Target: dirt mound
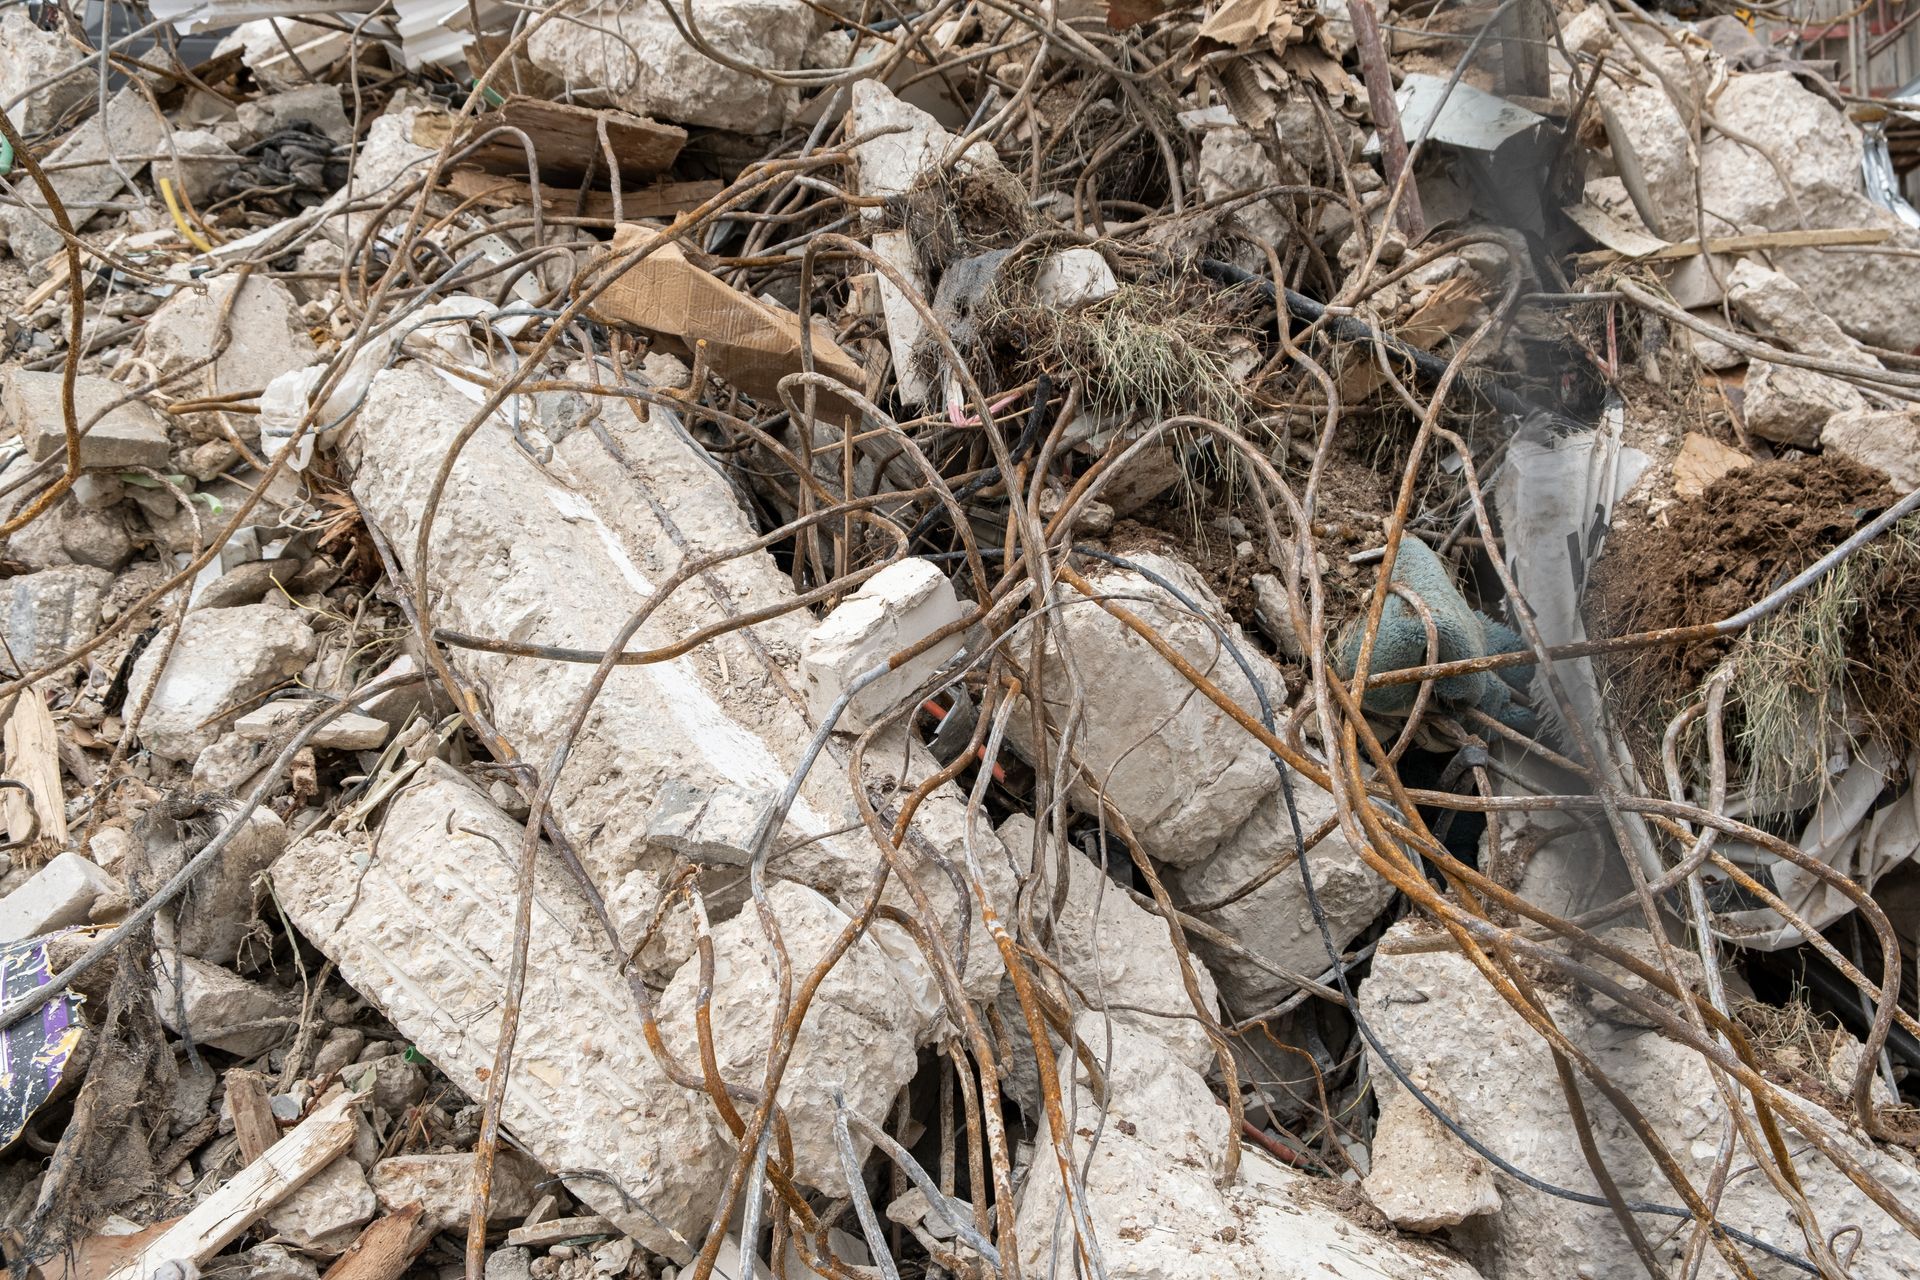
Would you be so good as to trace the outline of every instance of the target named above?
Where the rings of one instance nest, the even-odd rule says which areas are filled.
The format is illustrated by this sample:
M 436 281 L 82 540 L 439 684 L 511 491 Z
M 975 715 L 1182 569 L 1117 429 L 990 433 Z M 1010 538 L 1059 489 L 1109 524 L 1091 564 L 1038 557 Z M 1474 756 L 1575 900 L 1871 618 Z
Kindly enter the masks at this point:
M 1588 622 L 1595 636 L 1611 636 L 1712 622 L 1739 612 L 1807 566 L 1896 499 L 1883 473 L 1832 455 L 1756 464 L 1728 474 L 1709 487 L 1699 501 L 1680 506 L 1665 527 L 1621 530 L 1596 568 L 1587 599 Z M 1614 656 L 1602 664 L 1626 720 L 1634 722 L 1677 702 L 1727 656 L 1733 641 L 1726 638 Z

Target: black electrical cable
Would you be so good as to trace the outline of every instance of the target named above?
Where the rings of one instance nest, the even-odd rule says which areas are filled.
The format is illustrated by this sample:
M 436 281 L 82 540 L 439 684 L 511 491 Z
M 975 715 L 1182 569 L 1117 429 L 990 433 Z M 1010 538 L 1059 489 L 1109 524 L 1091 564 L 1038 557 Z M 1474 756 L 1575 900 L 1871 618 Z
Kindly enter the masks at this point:
M 1394 1077 L 1439 1122 L 1477 1154 L 1514 1179 L 1539 1192 L 1591 1207 L 1612 1208 L 1605 1198 L 1550 1184 L 1505 1160 L 1472 1135 L 1413 1080 L 1377 1036 L 1360 1011 L 1310 872 L 1308 852 L 1298 814 L 1289 769 L 1270 752 L 1279 776 L 1295 844 L 1302 883 L 1316 926 L 1333 967 L 1335 982 L 1348 1013 L 1374 1053 Z M 1264 689 L 1243 654 L 1224 629 L 1212 620 L 1207 610 L 1165 578 L 1135 562 L 1100 551 L 1076 546 L 1074 553 L 1128 569 L 1169 593 L 1176 601 L 1206 623 L 1257 693 L 1263 726 L 1277 735 L 1276 720 Z M 1809 1274 L 1820 1274 L 1814 1263 L 1713 1218 L 1710 1225 L 1727 1236 Z M 1625 1207 L 1632 1212 L 1687 1219 L 1696 1217 L 1689 1209 L 1643 1201 L 1625 1201 Z
M 1327 328 L 1335 337 L 1359 343 L 1379 343 L 1407 360 L 1428 383 L 1437 383 L 1447 371 L 1449 362 L 1377 329 L 1353 316 L 1327 316 Z M 1261 276 L 1217 259 L 1201 259 L 1198 264 L 1203 274 L 1223 284 L 1256 287 L 1270 305 L 1275 301 L 1275 284 Z M 1487 381 L 1467 384 L 1503 413 L 1524 418 L 1535 412 L 1536 407 L 1502 383 Z M 1283 290 L 1286 311 L 1296 318 L 1311 323 L 1326 317 L 1326 305 L 1290 289 Z
M 1037 378 L 1033 403 L 1022 431 L 1009 455 L 1011 463 L 1018 465 L 1034 447 L 1045 418 L 1045 411 L 1052 394 L 1053 382 L 1049 375 L 1042 373 Z M 956 506 L 974 494 L 1002 478 L 998 465 L 994 464 L 954 493 Z M 950 514 L 943 504 L 936 504 L 920 518 L 909 533 L 907 543 L 912 546 L 940 519 Z

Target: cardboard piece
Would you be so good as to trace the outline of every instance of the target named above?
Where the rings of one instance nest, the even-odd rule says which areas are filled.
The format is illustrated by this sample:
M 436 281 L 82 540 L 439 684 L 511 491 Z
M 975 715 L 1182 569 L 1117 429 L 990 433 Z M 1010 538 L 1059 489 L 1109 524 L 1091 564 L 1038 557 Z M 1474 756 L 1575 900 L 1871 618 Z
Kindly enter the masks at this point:
M 708 371 L 769 408 L 779 406 L 778 381 L 801 369 L 801 319 L 796 314 L 737 290 L 689 259 L 676 243 L 655 250 L 619 276 L 588 309 L 591 317 L 605 324 L 630 326 L 681 342 L 689 352 L 704 338 Z M 865 384 L 863 367 L 815 326 L 812 343 L 814 369 L 858 390 Z M 615 257 L 646 245 L 661 233 L 635 223 L 617 228 L 610 250 Z M 817 400 L 821 416 L 853 417 L 853 405 L 823 392 Z

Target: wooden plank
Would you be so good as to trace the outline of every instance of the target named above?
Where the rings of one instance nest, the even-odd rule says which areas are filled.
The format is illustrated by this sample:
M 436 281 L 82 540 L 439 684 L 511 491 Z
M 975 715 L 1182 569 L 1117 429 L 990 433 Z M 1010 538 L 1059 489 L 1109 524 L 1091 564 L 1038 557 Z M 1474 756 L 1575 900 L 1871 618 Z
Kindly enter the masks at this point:
M 3 742 L 6 776 L 26 784 L 32 796 L 10 787 L 4 791 L 7 828 L 10 840 L 22 842 L 37 831 L 36 843 L 53 850 L 65 849 L 68 835 L 56 727 L 38 686 L 21 692 L 0 738 Z
M 259 1073 L 235 1068 L 226 1073 L 226 1100 L 234 1121 L 235 1134 L 244 1165 L 250 1165 L 268 1151 L 280 1137 L 279 1124 L 273 1113 L 265 1077 Z
M 351 1147 L 355 1133 L 355 1110 L 364 1095 L 342 1090 L 274 1145 L 140 1252 L 135 1260 L 115 1271 L 109 1280 L 155 1280 L 163 1274 L 191 1274 L 241 1234 L 247 1227 Z
M 1707 239 L 1706 248 L 1709 253 L 1726 253 L 1785 248 L 1869 245 L 1885 242 L 1892 234 L 1889 228 L 1836 228 L 1755 233 Z M 1700 252 L 1700 241 L 1690 239 L 1629 259 L 1638 262 L 1671 260 L 1693 256 Z M 1607 249 L 1578 254 L 1575 260 L 1582 268 L 1607 264 L 1626 257 L 1613 250 Z
M 475 138 L 498 126 L 510 126 L 525 132 L 540 166 L 541 182 L 580 177 L 590 171 L 605 175 L 608 168 L 599 135 L 600 121 L 605 121 L 609 148 L 619 164 L 625 182 L 634 184 L 671 166 L 688 138 L 684 129 L 611 108 L 593 108 L 514 95 L 498 109 L 475 118 L 463 134 Z M 523 176 L 527 170 L 527 150 L 518 137 L 508 134 L 495 137 L 460 159 L 488 171 Z M 452 122 L 423 116 L 413 139 L 423 145 L 437 146 Z M 421 127 L 442 134 L 440 139 L 422 136 Z
M 324 1275 L 323 1280 L 393 1280 L 405 1272 L 431 1236 L 419 1229 L 424 1207 L 415 1201 L 371 1222 Z
M 697 207 L 724 189 L 720 181 L 664 182 L 622 190 L 622 212 L 626 220 L 641 218 L 669 218 Z M 449 191 L 487 207 L 498 208 L 531 203 L 531 186 L 522 179 L 464 168 L 453 170 L 444 183 Z M 611 191 L 589 190 L 581 203 L 578 191 L 542 184 L 542 211 L 560 217 L 578 216 L 611 224 L 614 220 L 614 206 Z M 582 210 L 577 216 L 574 211 L 577 203 Z

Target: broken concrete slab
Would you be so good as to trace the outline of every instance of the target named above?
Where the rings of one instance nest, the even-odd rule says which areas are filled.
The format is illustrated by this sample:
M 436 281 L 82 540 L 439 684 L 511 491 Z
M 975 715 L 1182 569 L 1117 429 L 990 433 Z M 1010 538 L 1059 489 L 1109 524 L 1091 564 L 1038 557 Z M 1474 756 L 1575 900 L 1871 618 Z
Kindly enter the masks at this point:
M 1381 1112 L 1371 1153 L 1371 1165 L 1361 1183 L 1369 1198 L 1396 1226 L 1408 1231 L 1432 1232 L 1499 1211 L 1502 1204 L 1491 1166 L 1460 1143 L 1409 1092 L 1388 1077 L 1376 1080 Z
M 1920 486 L 1920 410 L 1885 411 L 1859 409 L 1836 413 L 1825 421 L 1820 429 L 1819 444 L 1824 451 L 1838 453 L 1885 472 L 1894 488 L 1902 494 Z
M 799 99 L 796 90 L 712 60 L 690 43 L 675 20 L 658 7 L 603 3 L 578 11 L 578 21 L 547 23 L 534 30 L 526 51 L 534 65 L 563 79 L 570 88 L 588 89 L 594 102 L 679 123 L 750 133 L 777 131 L 792 115 Z M 795 0 L 705 0 L 698 17 L 702 38 L 723 54 L 749 66 L 777 72 L 798 69 L 817 28 L 814 11 Z
M 80 375 L 76 380 L 73 402 L 76 426 L 84 431 L 79 444 L 82 468 L 147 467 L 168 470 L 171 447 L 164 417 L 137 399 L 99 415 L 109 405 L 128 398 L 128 387 L 96 375 Z M 33 371 L 13 367 L 0 376 L 0 410 L 20 436 L 32 459 L 40 460 L 65 455 L 62 373 Z
M 161 151 L 170 126 L 138 90 L 130 86 L 117 91 L 100 110 L 40 160 L 76 231 L 82 228 L 118 196 L 148 166 L 145 158 Z M 21 183 L 22 204 L 0 207 L 0 220 L 15 258 L 34 266 L 61 250 L 63 241 L 35 184 Z
M 1060 1084 L 1076 1119 L 1072 1161 L 1085 1180 L 1078 1200 L 1110 1280 L 1182 1280 L 1197 1276 L 1239 1280 L 1477 1280 L 1474 1269 L 1440 1246 L 1371 1231 L 1329 1206 L 1313 1180 L 1284 1167 L 1262 1152 L 1242 1147 L 1238 1178 L 1226 1179 L 1224 1146 L 1239 1139 L 1228 1131 L 1228 1117 L 1198 1073 L 1172 1059 L 1156 1041 L 1116 1022 L 1111 1029 L 1113 1052 L 1108 1067 L 1106 1106 L 1099 1105 L 1074 1058 L 1062 1058 Z M 1061 1175 L 1051 1162 L 1036 1162 L 1019 1197 L 1016 1227 L 1025 1274 L 1070 1273 L 1082 1246 L 1074 1220 L 1061 1201 Z M 1089 1043 L 1104 1045 L 1109 1031 L 1096 1014 L 1084 1014 L 1075 1028 Z
M 383 1211 L 390 1213 L 415 1202 L 423 1206 L 421 1229 L 430 1233 L 448 1231 L 465 1236 L 474 1195 L 472 1185 L 474 1158 L 471 1152 L 449 1153 L 392 1156 L 375 1163 L 367 1179 Z M 489 1225 L 524 1217 L 539 1199 L 539 1185 L 549 1179 L 541 1164 L 504 1144 L 495 1154 L 488 1208 Z
M 40 29 L 24 7 L 14 7 L 0 14 L 0 103 L 13 104 L 7 107 L 9 119 L 19 133 L 28 137 L 51 130 L 66 113 L 94 96 L 97 82 L 76 64 L 76 50 L 60 32 Z
M 191 1034 L 197 1044 L 226 1051 L 242 1058 L 253 1057 L 292 1035 L 292 1026 L 278 1024 L 299 1012 L 297 999 L 246 979 L 220 966 L 174 952 L 156 951 L 154 961 L 155 1005 L 163 1024 L 176 1036 Z M 276 1025 L 255 1025 L 270 1020 Z M 184 1026 L 179 1015 L 184 1006 Z
M 343 976 L 469 1097 L 485 1096 L 510 958 L 517 867 L 501 850 L 518 850 L 521 827 L 494 808 L 479 788 L 436 760 L 423 768 L 421 785 L 399 792 L 380 831 L 380 855 L 360 870 L 365 846 L 340 836 L 319 833 L 293 846 L 271 871 L 289 918 L 340 967 Z M 644 1040 L 639 1012 L 591 911 L 555 858 L 538 861 L 527 970 L 541 986 L 523 1003 L 515 1066 L 501 1112 L 505 1130 L 550 1169 L 601 1169 L 634 1199 L 630 1201 L 598 1179 L 572 1184 L 575 1194 L 654 1249 L 679 1250 L 670 1232 L 697 1239 L 728 1156 L 702 1107 L 665 1076 Z
M 857 679 L 901 651 L 967 616 L 948 577 L 930 561 L 909 557 L 887 567 L 867 581 L 807 633 L 801 663 L 810 715 L 823 723 L 834 704 Z M 842 732 L 858 732 L 875 722 L 941 668 L 964 645 L 965 633 L 956 633 L 854 694 L 835 727 Z
M 951 160 L 970 167 L 999 167 L 998 156 L 990 142 L 976 140 L 960 158 L 949 154 L 959 140 L 927 112 L 898 98 L 884 83 L 874 79 L 862 79 L 851 86 L 847 124 L 849 136 L 855 139 L 855 190 L 859 195 L 884 199 L 901 195 Z M 862 217 L 877 222 L 885 215 L 877 205 L 863 208 Z
M 1066 895 L 1053 924 L 1049 952 L 1074 990 L 1065 1001 L 1068 1009 L 1099 1008 L 1112 1001 L 1112 1019 L 1159 1040 L 1177 1061 L 1194 1070 L 1204 1070 L 1215 1056 L 1214 1045 L 1199 1021 L 1185 986 L 1166 922 L 1134 901 L 1127 890 L 1076 848 L 1036 844 L 1036 827 L 1030 816 L 1014 815 L 997 832 L 1024 876 L 1033 875 L 1037 886 L 1031 897 L 1037 914 L 1052 907 L 1062 861 L 1066 869 Z M 1213 977 L 1204 964 L 1194 961 L 1195 978 L 1209 1016 L 1218 1018 L 1218 1001 Z M 1027 1083 L 1037 1100 L 1038 1081 Z
M 267 1223 L 276 1238 L 301 1250 L 323 1257 L 337 1256 L 352 1244 L 360 1228 L 371 1220 L 379 1205 L 363 1170 L 350 1155 L 343 1155 L 322 1169 L 267 1214 Z
M 1077 672 L 1085 700 L 1074 748 L 1092 784 L 1099 785 L 1153 857 L 1180 867 L 1203 862 L 1243 823 L 1263 798 L 1279 789 L 1279 778 L 1264 747 L 1195 689 L 1138 635 L 1095 603 L 1075 596 L 1054 612 L 1045 640 L 1038 683 L 1046 698 L 1051 758 Z M 1210 680 L 1257 716 L 1261 700 L 1207 624 L 1138 572 L 1102 564 L 1086 574 L 1097 591 L 1143 619 Z M 1260 676 L 1266 699 L 1276 708 L 1285 705 L 1286 687 L 1276 667 L 1239 631 L 1192 568 L 1165 556 L 1143 552 L 1133 560 L 1175 585 L 1221 626 Z M 1087 779 L 1075 778 L 1068 799 L 1083 812 L 1097 812 L 1098 802 Z M 1029 759 L 1035 754 L 1024 713 L 1013 716 L 1011 739 Z
M 1313 916 L 1296 860 L 1292 827 L 1282 795 L 1277 790 L 1260 800 L 1246 822 L 1204 863 L 1168 871 L 1168 883 L 1177 903 L 1208 903 L 1235 893 L 1281 863 L 1280 869 L 1259 886 L 1220 907 L 1199 913 L 1199 918 L 1225 931 L 1247 950 L 1278 967 L 1317 981 L 1333 964 Z M 1308 866 L 1335 945 L 1342 948 L 1369 927 L 1393 899 L 1394 888 L 1368 866 L 1339 826 L 1308 850 Z M 1242 954 L 1235 954 L 1196 934 L 1192 944 L 1214 972 L 1234 1019 L 1250 1018 L 1294 992 L 1298 986 Z M 1302 833 L 1308 839 L 1336 814 L 1332 796 L 1295 773 L 1290 779 Z
M 129 706 L 135 706 L 153 689 L 138 728 L 144 746 L 166 759 L 190 760 L 218 737 L 221 729 L 250 699 L 299 672 L 314 656 L 318 646 L 312 629 L 298 613 L 268 603 L 226 609 L 206 609 L 190 612 L 181 624 L 177 641 L 168 647 L 164 636 L 156 639 L 136 664 L 130 682 Z
M 141 351 L 163 378 L 194 371 L 169 386 L 175 394 L 259 392 L 279 374 L 312 364 L 317 350 L 298 314 L 298 305 L 287 285 L 260 275 L 219 277 L 203 287 L 182 288 L 148 319 Z M 229 421 L 243 437 L 257 436 L 257 420 L 247 415 L 229 415 Z M 224 329 L 220 316 L 232 304 Z M 219 348 L 223 334 L 229 338 L 223 350 Z
M 1757 360 L 1750 363 L 1745 381 L 1744 413 L 1749 431 L 1765 439 L 1800 448 L 1817 446 L 1824 424 L 1835 415 L 1860 412 L 1869 407 L 1865 396 L 1848 382 L 1807 369 Z
M 20 941 L 88 922 L 93 903 L 103 895 L 125 893 L 120 883 L 89 860 L 74 852 L 60 852 L 20 887 L 0 899 L 0 944 Z
M 1457 951 L 1409 949 L 1434 937 L 1401 923 L 1381 940 L 1371 975 L 1359 989 L 1360 1010 L 1402 1069 L 1424 1089 L 1431 1086 L 1454 1118 L 1489 1149 L 1551 1184 L 1593 1191 L 1592 1176 L 1567 1113 L 1548 1046 Z M 1725 1124 L 1718 1093 L 1700 1055 L 1655 1031 L 1624 1026 L 1546 987 L 1546 1014 L 1644 1113 L 1694 1186 L 1706 1186 Z M 1501 1208 L 1453 1227 L 1449 1240 L 1489 1276 L 1585 1275 L 1597 1280 L 1623 1280 L 1646 1274 L 1607 1208 L 1577 1204 L 1534 1189 L 1495 1170 Z M 1851 1274 L 1863 1280 L 1894 1280 L 1908 1271 L 1912 1238 L 1800 1136 L 1805 1124 L 1839 1146 L 1904 1204 L 1920 1196 L 1920 1165 L 1902 1151 L 1861 1142 L 1828 1112 L 1804 1100 L 1782 1118 L 1800 1182 L 1821 1223 L 1852 1223 Z M 1592 1113 L 1594 1142 L 1625 1199 L 1673 1204 L 1674 1193 L 1632 1131 L 1596 1096 Z M 1786 1203 L 1763 1176 L 1728 1179 L 1717 1207 L 1718 1220 L 1798 1255 L 1806 1250 Z M 1675 1267 L 1687 1246 L 1688 1232 L 1648 1231 L 1662 1264 Z M 1383 1124 L 1375 1135 L 1377 1147 L 1415 1140 Z M 1369 1075 L 1385 1082 L 1392 1074 L 1375 1058 Z
M 0 634 L 6 642 L 0 653 L 0 662 L 11 675 L 43 667 L 91 638 L 100 629 L 102 604 L 114 577 L 105 568 L 70 564 L 8 579 L 0 596 Z
M 665 417 L 640 418 L 623 402 L 614 402 L 595 432 L 572 432 L 541 468 L 503 432 L 483 431 L 467 442 L 440 502 L 431 578 L 451 585 L 439 607 L 445 625 L 468 633 L 574 647 L 603 646 L 644 605 L 653 610 L 629 646 L 668 645 L 720 617 L 790 598 L 791 584 L 767 553 L 731 557 L 657 602 L 652 592 L 691 556 L 734 548 L 756 536 L 728 483 Z M 814 737 L 798 668 L 808 621 L 800 611 L 728 633 L 672 661 L 616 668 L 593 705 L 555 788 L 554 804 L 629 947 L 650 927 L 661 889 L 679 856 L 645 835 L 668 784 L 780 792 Z M 406 364 L 378 374 L 341 448 L 361 512 L 386 535 L 403 564 L 410 562 L 435 454 L 459 432 L 475 406 L 459 383 Z M 824 763 L 808 772 L 777 843 L 770 870 L 857 902 L 871 880 L 874 853 L 859 818 L 844 770 Z M 529 759 L 545 760 L 559 742 L 591 667 L 457 649 L 449 661 L 491 696 L 490 716 Z M 962 919 L 959 896 L 932 858 L 967 864 L 964 802 L 949 784 L 926 797 L 902 856 L 947 919 Z M 640 958 L 663 981 L 691 952 L 691 920 L 675 906 Z M 974 938 L 964 979 L 983 998 L 997 982 L 998 957 L 970 909 Z M 917 777 L 938 769 L 929 755 L 902 740 L 892 749 Z M 991 881 L 1005 862 L 982 849 L 973 846 Z M 518 514 L 509 527 L 497 515 L 509 500 Z

